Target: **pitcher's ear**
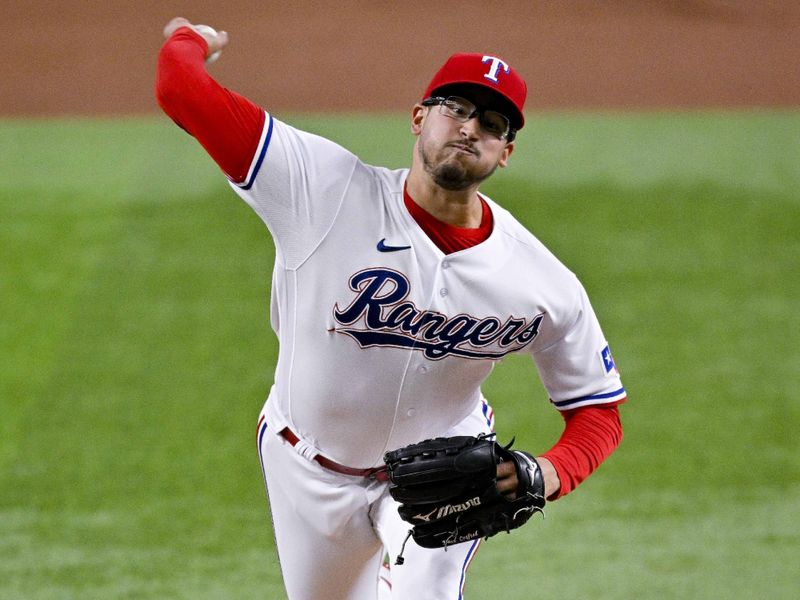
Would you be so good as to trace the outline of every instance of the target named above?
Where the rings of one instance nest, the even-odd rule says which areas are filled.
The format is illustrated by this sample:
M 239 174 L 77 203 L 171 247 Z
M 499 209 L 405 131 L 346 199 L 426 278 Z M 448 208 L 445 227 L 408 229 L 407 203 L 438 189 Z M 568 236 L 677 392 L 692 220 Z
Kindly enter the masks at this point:
M 507 166 L 509 158 L 512 153 L 514 149 L 514 142 L 509 142 L 503 150 L 500 160 L 499 159 L 498 164 L 501 168 L 505 168 Z
M 411 132 L 417 137 L 421 132 L 425 117 L 427 113 L 426 107 L 416 103 L 412 110 L 411 121 Z

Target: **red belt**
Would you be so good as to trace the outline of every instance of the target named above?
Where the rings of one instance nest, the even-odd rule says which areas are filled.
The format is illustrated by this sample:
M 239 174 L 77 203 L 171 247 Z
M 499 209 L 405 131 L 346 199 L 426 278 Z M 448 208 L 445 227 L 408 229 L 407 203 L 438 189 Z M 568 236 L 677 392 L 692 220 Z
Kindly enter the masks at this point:
M 335 472 L 351 476 L 364 477 L 381 481 L 388 481 L 389 477 L 385 466 L 372 468 L 360 469 L 348 467 L 335 462 L 323 456 L 317 454 L 314 458 L 322 467 Z M 287 427 L 282 430 L 278 433 L 293 447 L 301 440 Z

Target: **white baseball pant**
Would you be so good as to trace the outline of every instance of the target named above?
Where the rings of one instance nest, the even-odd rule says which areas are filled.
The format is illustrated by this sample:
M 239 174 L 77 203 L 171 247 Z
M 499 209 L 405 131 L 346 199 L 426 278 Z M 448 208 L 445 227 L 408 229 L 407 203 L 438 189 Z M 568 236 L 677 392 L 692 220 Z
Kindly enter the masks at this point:
M 387 483 L 333 472 L 300 454 L 282 437 L 270 428 L 262 412 L 258 429 L 258 446 L 263 473 L 267 487 L 281 569 L 289 600 L 462 600 L 467 569 L 479 546 L 480 540 L 451 546 L 446 549 L 427 549 L 417 546 L 411 538 L 406 542 L 403 565 L 386 568 L 383 559 L 387 552 L 391 563 L 396 559 L 408 534 L 409 525 L 401 520 L 397 511 L 398 504 L 389 496 Z M 472 413 L 443 436 L 474 435 L 491 431 L 493 427 L 492 409 L 483 400 Z

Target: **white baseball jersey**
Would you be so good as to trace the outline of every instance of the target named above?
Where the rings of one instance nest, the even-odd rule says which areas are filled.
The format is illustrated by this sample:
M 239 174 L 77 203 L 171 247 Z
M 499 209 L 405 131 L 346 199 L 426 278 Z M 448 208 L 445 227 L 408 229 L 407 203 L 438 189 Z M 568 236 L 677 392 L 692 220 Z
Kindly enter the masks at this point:
M 275 381 L 267 406 L 267 419 L 276 432 L 288 425 L 302 439 L 298 449 L 309 457 L 318 453 L 357 469 L 380 465 L 385 451 L 441 434 L 466 417 L 482 399 L 480 385 L 503 355 L 524 352 L 531 355 L 553 403 L 559 410 L 618 401 L 626 396 L 599 324 L 580 282 L 529 232 L 505 210 L 487 198 L 495 223 L 490 237 L 477 246 L 445 256 L 409 215 L 402 195 L 408 170 L 392 170 L 366 165 L 348 151 L 327 139 L 295 129 L 269 115 L 246 181 L 232 186 L 268 226 L 276 247 L 270 317 L 280 345 Z

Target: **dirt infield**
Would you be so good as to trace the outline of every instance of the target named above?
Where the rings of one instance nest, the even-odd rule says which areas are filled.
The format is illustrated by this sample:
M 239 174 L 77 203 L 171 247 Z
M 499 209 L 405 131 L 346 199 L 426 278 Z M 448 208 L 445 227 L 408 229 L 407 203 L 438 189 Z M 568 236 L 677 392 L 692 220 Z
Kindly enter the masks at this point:
M 273 110 L 404 110 L 416 100 L 433 72 L 452 51 L 482 51 L 506 57 L 526 78 L 530 88 L 528 109 L 732 106 L 800 106 L 800 4 L 794 0 L 569 0 L 438 3 L 412 3 L 357 0 L 248 3 L 242 0 L 197 4 L 189 11 L 181 2 L 145 0 L 141 2 L 54 0 L 25 3 L 2 0 L 7 53 L 0 63 L 0 116 L 71 114 L 75 115 L 151 113 L 157 111 L 152 92 L 155 59 L 161 40 L 160 30 L 170 17 L 179 15 L 229 31 L 233 42 L 212 72 L 221 82 Z

